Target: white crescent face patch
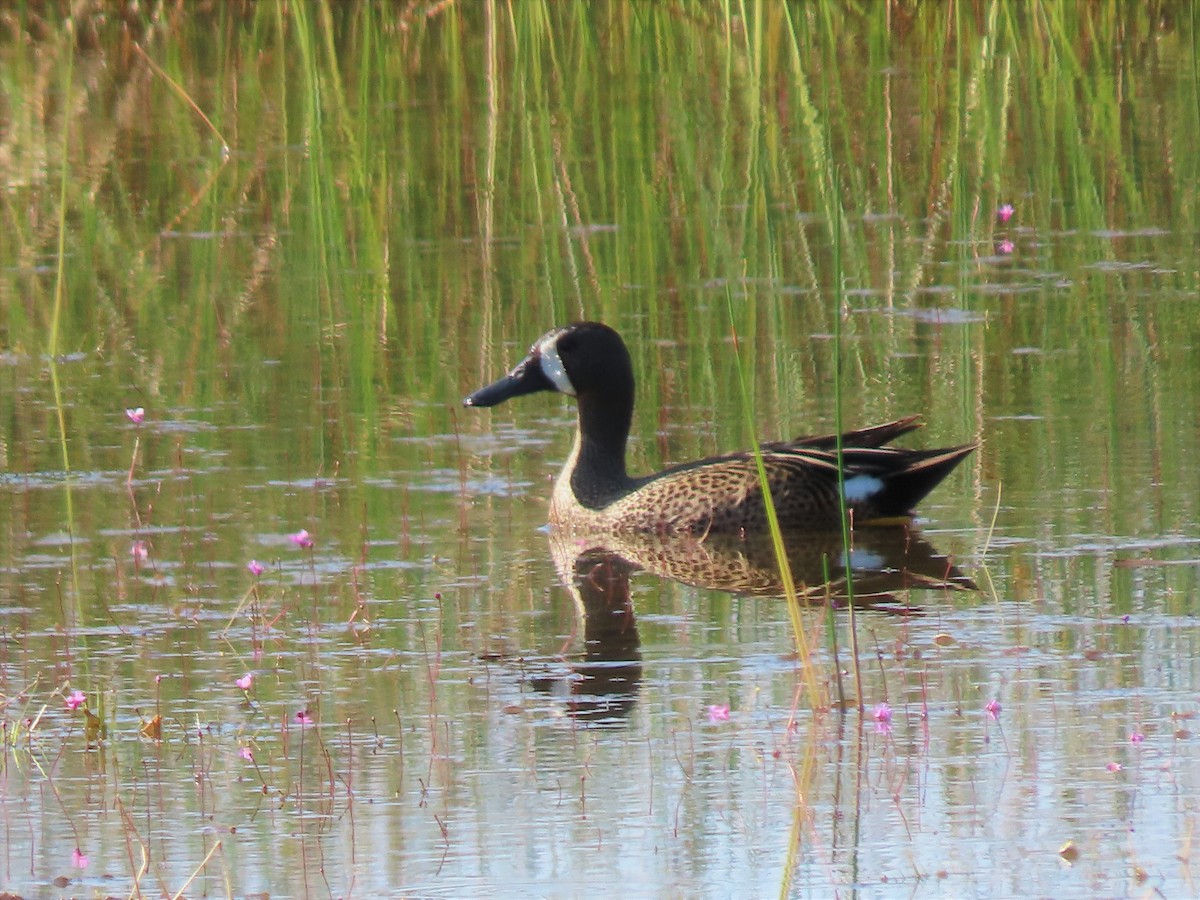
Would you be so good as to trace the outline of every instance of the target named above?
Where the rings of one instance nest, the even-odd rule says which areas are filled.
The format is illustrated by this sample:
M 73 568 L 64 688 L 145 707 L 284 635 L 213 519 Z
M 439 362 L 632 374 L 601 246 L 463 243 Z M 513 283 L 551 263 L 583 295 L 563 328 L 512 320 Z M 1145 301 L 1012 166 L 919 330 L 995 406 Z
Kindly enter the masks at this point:
M 545 338 L 537 347 L 540 364 L 543 373 L 559 392 L 572 396 L 576 396 L 576 391 L 567 374 L 556 347 L 557 334 Z

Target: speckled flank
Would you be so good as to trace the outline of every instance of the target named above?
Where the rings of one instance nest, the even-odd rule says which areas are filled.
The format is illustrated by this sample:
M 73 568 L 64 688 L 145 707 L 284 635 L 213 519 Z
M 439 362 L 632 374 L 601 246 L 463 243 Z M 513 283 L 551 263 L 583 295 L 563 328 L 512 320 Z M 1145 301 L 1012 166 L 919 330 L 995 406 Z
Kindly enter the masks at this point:
M 695 466 L 666 472 L 652 478 L 628 495 L 599 510 L 588 510 L 578 503 L 570 487 L 570 474 L 575 458 L 574 452 L 558 481 L 551 503 L 550 522 L 563 526 L 631 532 L 700 534 L 766 530 L 767 512 L 763 500 L 755 461 L 748 453 L 714 459 Z M 768 453 L 763 456 L 778 519 L 788 528 L 822 529 L 837 528 L 840 522 L 836 476 L 823 454 Z
M 767 510 L 762 497 L 757 468 L 752 454 L 734 454 L 663 472 L 644 481 L 626 495 L 599 509 L 588 509 L 579 503 L 571 487 L 571 475 L 578 459 L 579 438 L 556 484 L 551 503 L 550 523 L 571 529 L 668 534 L 691 534 L 759 532 L 768 528 Z M 832 530 L 841 526 L 836 466 L 827 452 L 803 449 L 764 452 L 763 460 L 778 521 L 787 529 Z M 848 490 L 850 514 L 857 523 L 905 514 L 908 510 L 874 506 L 872 500 L 884 486 L 883 478 L 872 475 L 856 475 L 870 490 Z M 882 450 L 871 454 L 872 461 L 887 461 L 897 468 L 893 475 L 901 479 L 908 470 L 906 451 Z M 944 464 L 952 465 L 974 449 L 969 447 L 949 450 Z

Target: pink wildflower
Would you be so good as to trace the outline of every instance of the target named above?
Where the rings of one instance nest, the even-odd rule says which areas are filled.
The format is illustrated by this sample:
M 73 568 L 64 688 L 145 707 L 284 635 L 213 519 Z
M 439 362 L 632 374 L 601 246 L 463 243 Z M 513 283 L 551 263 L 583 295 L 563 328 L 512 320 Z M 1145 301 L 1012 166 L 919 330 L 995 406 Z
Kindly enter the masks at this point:
M 996 214 L 997 220 L 1001 223 L 1007 223 L 1012 217 L 1015 211 L 1013 205 L 1006 203 L 998 208 Z
M 145 415 L 145 411 L 143 407 L 138 407 L 134 408 L 127 408 L 125 411 L 127 417 L 134 425 L 139 425 L 143 422 Z
M 66 705 L 69 710 L 76 710 L 82 707 L 86 707 L 87 700 L 85 693 L 79 690 L 74 690 L 65 698 Z
M 236 681 L 236 686 L 243 691 L 249 691 L 252 685 L 253 677 L 252 673 L 247 673 Z
M 1117 773 L 1121 771 L 1123 767 L 1120 763 L 1114 761 L 1108 763 L 1106 767 L 1109 773 Z
M 889 704 L 886 702 L 881 702 L 874 708 L 873 717 L 876 723 L 876 730 L 880 733 L 889 733 L 891 730 L 891 725 L 893 714 Z
M 239 756 L 245 760 L 253 762 L 254 758 L 251 750 L 248 746 L 244 746 L 239 749 Z
M 145 541 L 134 541 L 131 547 L 131 555 L 136 563 L 145 563 L 148 559 L 148 548 Z
M 1000 255 L 1011 255 L 1014 251 L 1015 247 L 1012 241 L 1007 239 L 999 242 L 997 246 L 997 250 Z
M 294 717 L 296 722 L 302 725 L 308 725 L 312 724 L 314 720 L 307 710 L 301 710 L 296 713 Z
M 75 848 L 72 853 L 72 865 L 76 868 L 82 869 L 87 867 L 89 863 L 88 858 L 79 848 Z
M 311 549 L 314 545 L 314 541 L 307 530 L 302 529 L 298 532 L 289 536 L 289 540 L 297 546 L 303 549 Z
M 1145 741 L 1145 735 L 1140 731 L 1136 730 L 1131 733 L 1130 738 L 1130 743 L 1139 744 Z
M 730 707 L 727 705 L 708 705 L 707 710 L 708 718 L 710 722 L 728 721 L 730 717 Z
M 985 706 L 985 710 L 990 719 L 994 721 L 998 720 L 1002 707 L 998 699 L 993 698 Z
M 265 570 L 265 568 L 260 562 L 253 558 L 247 565 L 247 568 L 254 577 L 257 578 L 261 576 Z

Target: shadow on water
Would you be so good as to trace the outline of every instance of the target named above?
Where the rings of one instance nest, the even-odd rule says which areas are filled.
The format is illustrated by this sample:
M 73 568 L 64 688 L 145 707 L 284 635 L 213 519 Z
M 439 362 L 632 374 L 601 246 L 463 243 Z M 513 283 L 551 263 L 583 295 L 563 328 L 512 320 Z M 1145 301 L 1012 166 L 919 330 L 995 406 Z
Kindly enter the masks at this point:
M 701 540 L 690 536 L 580 535 L 551 531 L 550 548 L 559 578 L 574 600 L 583 628 L 583 655 L 572 662 L 569 676 L 535 676 L 531 682 L 536 691 L 562 693 L 564 683 L 570 698 L 568 708 L 577 721 L 605 724 L 620 720 L 633 709 L 642 680 L 641 644 L 631 597 L 630 577 L 639 571 L 694 587 L 728 592 L 736 596 L 783 597 L 784 591 L 771 542 L 766 538 L 748 540 L 711 536 Z M 881 527 L 856 530 L 850 556 L 854 606 L 896 615 L 922 615 L 923 609 L 908 602 L 908 592 L 914 589 L 945 591 L 977 590 L 975 584 L 918 532 L 908 527 Z M 794 534 L 789 541 L 789 561 L 800 599 L 811 605 L 843 605 L 849 597 L 842 540 L 839 534 Z

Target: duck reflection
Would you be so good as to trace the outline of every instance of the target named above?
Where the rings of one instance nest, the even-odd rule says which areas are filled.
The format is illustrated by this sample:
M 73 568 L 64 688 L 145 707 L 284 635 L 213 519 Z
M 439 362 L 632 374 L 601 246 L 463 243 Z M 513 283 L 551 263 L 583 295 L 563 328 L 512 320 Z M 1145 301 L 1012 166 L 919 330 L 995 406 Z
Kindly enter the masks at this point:
M 583 656 L 570 661 L 570 674 L 565 677 L 542 677 L 532 679 L 534 689 L 554 693 L 566 692 L 569 696 L 568 707 L 576 719 L 592 722 L 618 720 L 632 709 L 642 677 L 640 641 L 630 595 L 630 575 L 638 567 L 620 555 L 600 548 L 592 548 L 570 555 L 553 555 L 560 579 L 575 601 L 583 627 Z
M 783 586 L 770 539 L 750 540 L 727 537 L 584 535 L 552 529 L 549 544 L 560 580 L 575 600 L 584 629 L 582 657 L 571 661 L 571 674 L 565 678 L 534 678 L 534 689 L 557 692 L 565 685 L 572 714 L 582 721 L 618 720 L 632 710 L 642 678 L 640 641 L 630 595 L 630 576 L 638 570 L 692 586 L 725 591 L 742 596 L 784 596 Z M 911 527 L 858 528 L 853 535 L 849 566 L 855 606 L 904 615 L 920 615 L 921 609 L 911 604 L 907 593 L 913 589 L 944 590 L 976 590 L 974 583 Z M 845 558 L 840 534 L 785 534 L 790 568 L 799 600 L 812 605 L 846 603 L 851 594 L 847 584 Z

